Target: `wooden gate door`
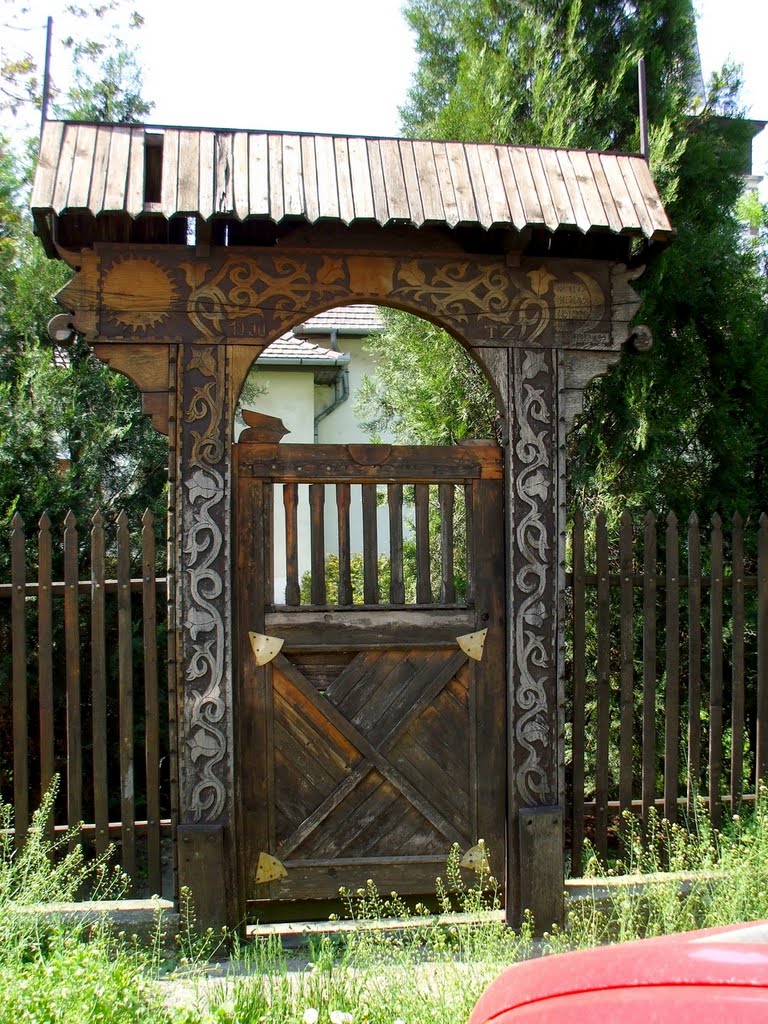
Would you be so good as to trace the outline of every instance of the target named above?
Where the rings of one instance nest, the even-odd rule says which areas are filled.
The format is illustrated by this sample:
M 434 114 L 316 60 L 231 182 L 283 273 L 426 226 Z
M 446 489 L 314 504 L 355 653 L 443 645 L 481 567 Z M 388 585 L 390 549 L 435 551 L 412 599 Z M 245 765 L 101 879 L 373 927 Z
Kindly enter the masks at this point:
M 504 674 L 504 530 L 501 450 L 481 442 L 452 447 L 324 446 L 242 442 L 234 447 L 237 482 L 236 591 L 240 677 L 238 769 L 242 812 L 240 861 L 248 900 L 329 899 L 372 878 L 384 892 L 430 894 L 454 843 L 465 852 L 483 838 L 495 877 L 504 879 L 506 720 Z M 281 651 L 263 666 L 257 664 L 252 633 L 282 639 Z M 263 882 L 265 860 L 262 853 L 278 860 L 286 873 L 278 879 Z M 456 638 L 488 630 L 469 644 L 470 657 Z

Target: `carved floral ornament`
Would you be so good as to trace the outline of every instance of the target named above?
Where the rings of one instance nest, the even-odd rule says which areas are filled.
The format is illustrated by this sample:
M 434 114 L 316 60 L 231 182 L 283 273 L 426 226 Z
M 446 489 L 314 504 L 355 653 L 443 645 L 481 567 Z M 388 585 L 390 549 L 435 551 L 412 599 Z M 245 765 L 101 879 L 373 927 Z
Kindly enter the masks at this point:
M 79 273 L 59 294 L 60 303 L 75 312 L 75 327 L 93 341 L 216 341 L 227 339 L 264 344 L 314 314 L 335 305 L 361 301 L 395 305 L 436 321 L 477 346 L 558 347 L 593 350 L 617 349 L 626 338 L 629 321 L 639 302 L 628 283 L 634 276 L 621 267 L 555 259 L 516 267 L 508 266 L 502 257 L 419 257 L 373 256 L 222 249 L 205 258 L 186 257 L 186 249 L 97 246 L 96 251 L 77 256 Z
M 226 676 L 227 640 L 225 578 L 226 571 L 225 538 L 228 531 L 225 428 L 226 352 L 221 346 L 197 346 L 188 348 L 185 367 L 186 389 L 182 444 L 189 472 L 180 493 L 183 534 L 181 569 L 183 598 L 182 643 L 184 654 L 184 731 L 191 761 L 184 780 L 185 804 L 196 821 L 217 821 L 226 805 L 228 785 L 226 756 L 231 743 Z
M 516 506 L 514 572 L 514 647 L 517 677 L 515 683 L 515 739 L 523 759 L 516 771 L 516 783 L 523 805 L 530 806 L 551 801 L 556 789 L 551 773 L 552 757 L 555 740 L 552 733 L 551 677 L 555 635 L 554 556 L 557 550 L 553 509 L 555 494 L 556 443 L 552 412 L 555 384 L 552 354 L 541 351 L 516 352 L 514 362 L 514 401 L 518 410 L 514 448 L 512 452 Z

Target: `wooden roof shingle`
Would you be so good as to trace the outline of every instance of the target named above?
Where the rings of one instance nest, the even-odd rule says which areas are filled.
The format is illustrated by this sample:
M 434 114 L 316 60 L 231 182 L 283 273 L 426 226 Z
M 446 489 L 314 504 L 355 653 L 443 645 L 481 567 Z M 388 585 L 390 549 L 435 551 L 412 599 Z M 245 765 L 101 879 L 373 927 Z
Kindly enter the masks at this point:
M 203 220 L 223 216 L 239 220 L 303 218 L 310 222 L 336 220 L 348 225 L 358 221 L 428 225 L 499 227 L 520 230 L 528 226 L 583 232 L 600 230 L 662 240 L 673 233 L 645 161 L 641 156 L 483 144 L 183 128 L 148 129 L 142 126 L 104 125 L 52 121 L 45 124 L 31 205 L 37 217 L 69 213 L 126 214 L 199 215 Z M 163 144 L 159 202 L 148 202 L 145 194 L 147 148 Z

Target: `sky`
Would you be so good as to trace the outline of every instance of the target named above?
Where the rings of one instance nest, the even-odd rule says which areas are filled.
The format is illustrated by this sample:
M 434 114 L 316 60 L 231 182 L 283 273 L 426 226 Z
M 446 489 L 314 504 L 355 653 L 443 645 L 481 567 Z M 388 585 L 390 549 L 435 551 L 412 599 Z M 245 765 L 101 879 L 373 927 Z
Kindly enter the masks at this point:
M 400 12 L 403 0 L 218 0 L 204 4 L 199 0 L 134 0 L 145 17 L 145 27 L 135 36 L 140 42 L 139 58 L 145 69 L 145 94 L 157 102 L 150 119 L 157 124 L 229 127 L 388 136 L 399 134 L 398 106 L 404 102 L 416 58 L 412 35 Z M 745 86 L 743 96 L 753 118 L 768 120 L 768 0 L 695 0 L 699 21 L 700 50 L 705 77 L 729 59 L 743 65 Z M 44 24 L 47 13 L 55 16 L 55 36 L 66 24 L 60 12 L 65 0 L 30 0 L 30 13 L 23 22 L 31 31 L 4 33 L 16 46 L 23 45 L 33 51 L 44 47 Z M 768 130 L 755 143 L 755 173 L 768 175 Z M 60 48 L 53 55 L 53 77 L 65 75 L 68 55 Z

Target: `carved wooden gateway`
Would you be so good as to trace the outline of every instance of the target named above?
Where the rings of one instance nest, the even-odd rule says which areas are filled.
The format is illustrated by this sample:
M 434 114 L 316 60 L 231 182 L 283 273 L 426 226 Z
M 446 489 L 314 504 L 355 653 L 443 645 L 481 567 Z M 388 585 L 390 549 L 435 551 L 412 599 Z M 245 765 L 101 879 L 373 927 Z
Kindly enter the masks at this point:
M 177 830 L 180 884 L 191 886 L 204 920 L 241 921 L 248 901 L 325 898 L 370 876 L 386 889 L 426 893 L 454 842 L 465 854 L 482 838 L 503 885 L 510 920 L 530 905 L 541 922 L 557 919 L 563 874 L 562 609 L 564 550 L 565 437 L 588 383 L 618 359 L 639 302 L 631 286 L 644 252 L 672 235 L 644 161 L 638 157 L 565 151 L 354 138 L 47 123 L 32 204 L 38 229 L 50 255 L 65 259 L 76 272 L 58 300 L 99 357 L 137 382 L 157 429 L 169 434 L 170 575 L 176 583 L 171 668 L 176 685 Z M 234 444 L 234 409 L 249 367 L 264 346 L 319 311 L 359 301 L 404 308 L 450 331 L 483 367 L 496 392 L 503 443 L 434 449 L 282 445 L 253 428 Z M 303 492 L 312 512 L 312 573 L 303 596 L 296 561 L 296 508 Z M 417 593 L 408 602 L 403 583 L 403 494 L 415 509 Z M 362 597 L 352 594 L 348 523 L 353 502 L 360 501 L 365 541 Z M 375 520 L 380 504 L 388 508 L 389 579 L 380 580 Z M 429 506 L 438 510 L 440 587 L 429 584 Z M 327 579 L 322 538 L 331 520 L 338 539 L 338 580 Z M 288 576 L 284 594 L 273 591 L 272 557 L 279 531 Z M 464 562 L 462 588 L 455 589 L 457 551 Z

